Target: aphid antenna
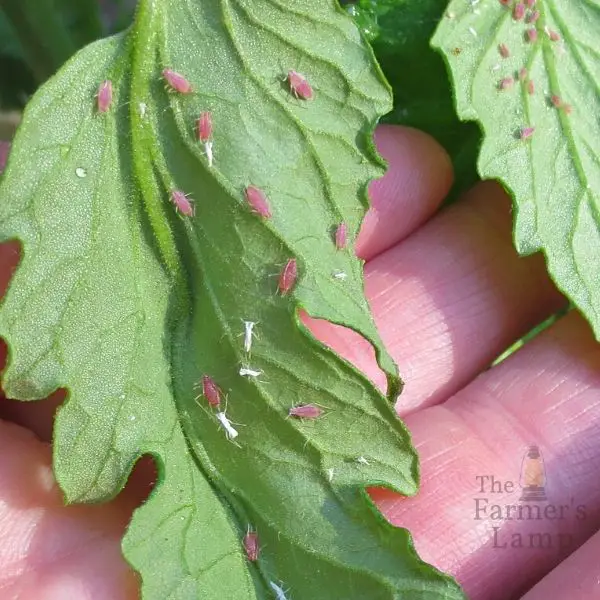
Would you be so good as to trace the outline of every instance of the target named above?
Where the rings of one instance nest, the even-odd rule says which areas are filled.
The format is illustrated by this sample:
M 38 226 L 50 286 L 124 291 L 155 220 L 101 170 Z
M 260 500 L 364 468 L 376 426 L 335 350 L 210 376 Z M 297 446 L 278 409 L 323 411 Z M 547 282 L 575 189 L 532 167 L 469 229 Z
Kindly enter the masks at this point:
M 324 405 L 317 402 L 301 402 L 297 403 L 293 403 L 292 408 L 296 408 L 296 407 L 308 404 L 314 405 L 319 407 L 325 410 L 329 410 L 329 411 L 333 410 L 332 408 Z
M 195 402 L 206 414 L 206 415 L 210 417 L 214 416 L 214 415 L 210 413 L 208 407 L 204 406 L 200 399 L 203 398 L 203 394 L 200 394 L 194 398 Z

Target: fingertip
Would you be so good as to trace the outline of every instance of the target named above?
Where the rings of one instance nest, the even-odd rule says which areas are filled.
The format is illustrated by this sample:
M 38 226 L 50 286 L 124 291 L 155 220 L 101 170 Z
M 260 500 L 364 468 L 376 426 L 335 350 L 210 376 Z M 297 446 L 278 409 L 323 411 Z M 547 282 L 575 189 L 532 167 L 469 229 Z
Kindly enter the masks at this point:
M 453 169 L 449 156 L 436 140 L 424 132 L 411 128 L 393 125 L 379 125 L 374 136 L 378 151 L 388 164 L 388 170 L 382 178 L 372 182 L 369 188 L 371 207 L 366 216 L 357 240 L 356 251 L 360 257 L 368 260 L 392 246 L 417 228 L 433 214 L 448 193 L 453 181 Z

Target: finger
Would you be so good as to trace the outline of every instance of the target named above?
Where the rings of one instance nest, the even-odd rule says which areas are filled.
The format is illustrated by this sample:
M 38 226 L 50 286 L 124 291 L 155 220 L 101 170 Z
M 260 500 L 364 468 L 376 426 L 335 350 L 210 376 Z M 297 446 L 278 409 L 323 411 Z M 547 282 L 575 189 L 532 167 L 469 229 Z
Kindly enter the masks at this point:
M 446 403 L 409 415 L 406 420 L 421 458 L 422 485 L 418 498 L 403 498 L 382 490 L 373 491 L 373 498 L 391 521 L 412 531 L 417 549 L 425 560 L 456 576 L 471 600 L 501 600 L 518 597 L 595 532 L 600 525 L 600 435 L 600 348 L 579 316 L 572 313 L 496 367 L 484 374 Z M 544 489 L 547 500 L 525 501 L 523 487 L 535 480 Z M 527 454 L 531 444 L 539 446 L 543 463 Z
M 600 555 L 600 533 L 596 533 L 590 540 L 560 564 L 520 600 L 571 600 L 600 600 L 600 565 L 598 559 Z
M 131 514 L 131 508 L 122 501 L 109 503 L 102 506 L 64 506 L 62 495 L 54 480 L 51 469 L 51 453 L 48 445 L 40 442 L 29 432 L 15 425 L 0 422 L 0 529 L 2 536 L 0 547 L 0 586 L 3 598 L 84 598 L 92 600 L 132 600 L 138 597 L 138 585 L 136 577 L 121 556 L 120 543 Z
M 366 264 L 366 291 L 377 326 L 388 349 L 398 364 L 406 384 L 397 407 L 400 414 L 440 402 L 462 387 L 489 365 L 504 349 L 565 303 L 547 276 L 541 256 L 519 258 L 511 242 L 510 201 L 499 185 L 489 182 L 477 185 L 461 202 L 446 209 L 407 239 Z M 315 335 L 353 363 L 384 390 L 385 378 L 378 368 L 371 346 L 354 332 L 320 321 L 309 325 Z
M 449 191 L 453 177 L 451 162 L 446 152 L 432 137 L 415 129 L 390 125 L 380 125 L 375 131 L 375 140 L 378 151 L 388 163 L 388 169 L 383 178 L 373 181 L 369 188 L 371 207 L 364 219 L 356 245 L 356 254 L 362 258 L 367 259 L 372 258 L 408 235 L 428 219 L 439 206 Z

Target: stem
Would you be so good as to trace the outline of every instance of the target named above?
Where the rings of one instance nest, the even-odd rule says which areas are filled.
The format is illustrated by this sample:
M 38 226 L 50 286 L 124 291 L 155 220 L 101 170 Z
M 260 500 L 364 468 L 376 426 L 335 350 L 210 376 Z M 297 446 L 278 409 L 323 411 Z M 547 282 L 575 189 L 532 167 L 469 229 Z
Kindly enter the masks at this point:
M 0 6 L 4 11 L 16 34 L 23 48 L 25 59 L 34 75 L 40 84 L 56 72 L 59 68 L 77 49 L 73 39 L 60 17 L 52 0 L 0 0 Z

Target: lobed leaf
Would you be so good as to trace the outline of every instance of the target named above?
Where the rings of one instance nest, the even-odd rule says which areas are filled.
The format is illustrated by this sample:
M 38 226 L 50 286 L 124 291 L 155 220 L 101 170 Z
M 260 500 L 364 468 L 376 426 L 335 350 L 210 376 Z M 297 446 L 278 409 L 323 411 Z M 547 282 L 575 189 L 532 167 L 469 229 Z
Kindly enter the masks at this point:
M 478 121 L 485 134 L 478 162 L 481 177 L 499 179 L 513 194 L 515 202 L 515 243 L 519 253 L 528 254 L 541 250 L 546 255 L 549 272 L 557 285 L 577 305 L 600 337 L 600 285 L 596 267 L 600 251 L 600 120 L 600 89 L 597 82 L 600 69 L 600 46 L 597 33 L 600 29 L 600 4 L 595 0 L 565 3 L 554 0 L 539 0 L 519 19 L 515 19 L 515 1 L 506 6 L 495 0 L 466 3 L 461 0 L 453 0 L 432 41 L 445 57 L 452 75 L 458 113 L 461 118 Z
M 430 39 L 448 4 L 448 0 L 359 0 L 348 5 L 348 10 L 370 42 L 379 63 L 394 92 L 394 110 L 384 118 L 387 122 L 413 127 L 429 133 L 446 149 L 452 160 L 455 178 L 455 183 L 451 197 L 470 187 L 478 178 L 475 166 L 481 138 L 479 130 L 474 124 L 461 122 L 457 117 L 454 107 L 452 91 L 443 60 L 430 46 Z
M 62 386 L 69 394 L 56 419 L 54 457 L 56 475 L 68 502 L 99 502 L 118 494 L 138 457 L 150 453 L 158 465 L 159 481 L 149 500 L 135 514 L 123 543 L 125 556 L 142 576 L 144 599 L 273 598 L 272 582 L 290 591 L 290 598 L 462 599 L 459 586 L 416 558 L 408 532 L 389 525 L 367 500 L 365 486 L 383 485 L 405 494 L 415 494 L 418 476 L 415 452 L 391 405 L 363 376 L 317 341 L 300 325 L 298 310 L 351 327 L 372 341 L 388 380 L 390 401 L 396 396 L 400 380 L 372 322 L 362 291 L 362 266 L 350 249 L 336 250 L 332 233 L 342 220 L 354 240 L 367 204 L 365 191 L 368 181 L 383 172 L 369 137 L 376 118 L 390 108 L 389 91 L 352 22 L 333 2 L 258 0 L 142 0 L 131 32 L 85 48 L 37 93 L 27 109 L 0 187 L 0 239 L 20 239 L 24 255 L 0 310 L 0 333 L 7 341 L 11 357 L 2 382 L 8 396 L 34 401 Z M 240 435 L 228 441 L 217 414 L 193 386 L 208 373 L 228 397 L 221 407 Z M 294 98 L 282 80 L 288 68 L 306 74 L 316 94 L 312 102 Z M 195 137 L 194 122 L 202 111 L 213 113 L 213 165 Z M 248 209 L 243 190 L 252 183 L 267 193 L 273 217 L 264 221 Z M 287 295 L 277 294 L 277 275 L 290 256 L 298 259 L 299 279 Z M 190 95 L 166 90 L 161 74 L 165 66 L 185 75 L 194 89 Z M 308 402 L 321 404 L 326 414 L 311 422 L 288 418 L 290 406 Z M 249 525 L 258 531 L 262 552 L 256 564 L 246 560 L 241 541 Z M 179 216 L 169 198 L 173 189 L 190 194 L 196 215 Z M 98 113 L 94 96 L 105 79 L 113 81 L 113 104 L 107 112 Z M 245 346 L 243 321 L 255 322 L 251 353 Z M 258 377 L 240 375 L 241 366 L 261 373 Z

